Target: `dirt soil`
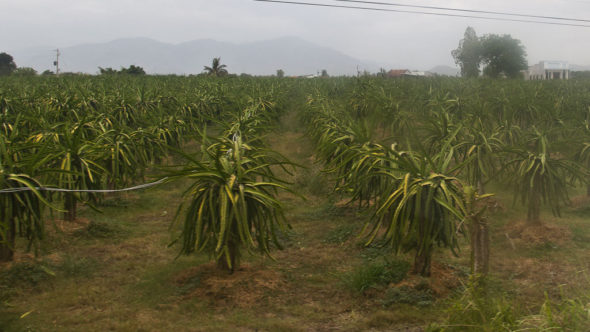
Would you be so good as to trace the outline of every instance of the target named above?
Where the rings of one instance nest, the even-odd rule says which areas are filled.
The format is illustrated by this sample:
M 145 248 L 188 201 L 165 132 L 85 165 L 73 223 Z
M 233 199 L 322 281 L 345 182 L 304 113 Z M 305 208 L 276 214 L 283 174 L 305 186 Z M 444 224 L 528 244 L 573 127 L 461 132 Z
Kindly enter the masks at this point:
M 506 234 L 516 246 L 533 247 L 548 244 L 563 245 L 572 240 L 572 232 L 567 226 L 554 223 L 543 223 L 539 225 L 529 225 L 524 222 L 517 222 L 519 223 L 509 225 L 505 229 Z
M 222 307 L 233 306 L 247 308 L 252 306 L 258 303 L 270 295 L 276 296 L 285 288 L 286 282 L 279 272 L 258 266 L 243 265 L 236 271 L 232 274 L 218 269 L 216 263 L 208 263 L 183 271 L 173 278 L 175 283 L 178 287 L 190 287 L 193 283 L 195 287 L 184 295 L 183 300 L 189 299 L 195 297 L 202 299 L 215 306 Z

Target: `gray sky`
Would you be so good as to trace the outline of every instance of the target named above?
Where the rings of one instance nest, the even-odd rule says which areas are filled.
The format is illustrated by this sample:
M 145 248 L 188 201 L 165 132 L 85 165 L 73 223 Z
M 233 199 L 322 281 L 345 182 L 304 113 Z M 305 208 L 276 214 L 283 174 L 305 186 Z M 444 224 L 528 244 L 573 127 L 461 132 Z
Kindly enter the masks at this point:
M 590 28 L 542 25 L 408 14 L 361 11 L 356 10 L 273 4 L 242 0 L 0 0 L 0 52 L 40 46 L 55 48 L 87 43 L 104 42 L 119 38 L 134 37 L 149 37 L 160 41 L 174 43 L 198 39 L 212 39 L 238 43 L 287 36 L 297 36 L 309 41 L 330 47 L 363 60 L 369 60 L 395 67 L 426 69 L 439 64 L 453 65 L 450 50 L 456 48 L 467 26 L 473 26 L 477 33 L 511 34 L 526 46 L 529 63 L 535 63 L 541 60 L 562 60 L 581 65 L 590 65 Z M 401 3 L 511 12 L 590 19 L 590 0 L 499 0 L 491 1 L 381 0 Z M 321 3 L 335 3 L 328 0 L 306 0 Z

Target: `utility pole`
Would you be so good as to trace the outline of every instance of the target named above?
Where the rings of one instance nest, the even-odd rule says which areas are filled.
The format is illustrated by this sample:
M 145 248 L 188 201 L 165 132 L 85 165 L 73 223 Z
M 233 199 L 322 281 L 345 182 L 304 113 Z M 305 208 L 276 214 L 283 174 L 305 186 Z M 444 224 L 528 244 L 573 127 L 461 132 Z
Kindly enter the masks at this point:
M 53 63 L 56 68 L 56 76 L 60 75 L 59 74 L 59 59 L 60 53 L 59 49 L 56 49 L 56 61 L 53 62 Z

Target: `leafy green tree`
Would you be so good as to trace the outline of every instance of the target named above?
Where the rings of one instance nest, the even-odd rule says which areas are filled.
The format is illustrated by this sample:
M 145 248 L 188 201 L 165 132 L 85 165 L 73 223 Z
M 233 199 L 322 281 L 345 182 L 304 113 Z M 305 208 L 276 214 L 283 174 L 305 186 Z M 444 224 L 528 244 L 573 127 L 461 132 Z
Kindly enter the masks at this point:
M 459 42 L 459 47 L 451 52 L 455 61 L 461 68 L 461 73 L 463 77 L 478 77 L 480 72 L 480 65 L 484 65 L 483 73 L 487 76 L 494 78 L 500 77 L 502 75 L 511 78 L 516 78 L 520 76 L 520 71 L 528 68 L 525 49 L 520 40 L 512 38 L 510 35 L 501 35 L 489 34 L 482 37 L 478 38 L 473 28 L 469 27 L 465 30 L 464 38 Z
M 321 72 L 321 77 L 329 77 L 328 73 L 326 69 L 323 69 Z
M 8 54 L 3 52 L 4 53 L 0 53 L 0 76 L 3 76 L 10 75 L 17 67 L 14 61 L 12 56 Z
M 106 68 L 98 67 L 99 69 L 99 73 L 102 75 L 110 75 L 117 74 L 118 72 L 117 70 L 110 67 Z
M 512 38 L 510 35 L 501 35 L 489 34 L 481 37 L 481 56 L 482 62 L 485 66 L 483 71 L 485 75 L 494 78 L 504 75 L 510 78 L 517 78 L 521 76 L 520 71 L 528 68 L 525 49 L 520 40 Z
M 282 69 L 278 69 L 276 73 L 276 76 L 279 78 L 283 78 L 285 73 L 284 72 Z
M 464 38 L 460 41 L 458 48 L 451 52 L 456 64 L 460 66 L 461 70 L 461 75 L 464 77 L 478 77 L 480 72 L 480 65 L 482 53 L 482 46 L 480 40 L 477 36 L 475 30 L 471 27 L 468 26 L 464 34 Z
M 140 66 L 130 65 L 129 68 L 122 68 L 120 71 L 121 74 L 138 75 L 144 75 L 146 74 L 145 70 L 141 67 Z
M 139 66 L 131 65 L 127 68 L 122 67 L 119 71 L 118 71 L 110 67 L 106 68 L 98 67 L 101 75 L 110 75 L 118 74 L 139 75 L 144 75 L 146 74 L 145 70 L 141 67 Z
M 30 67 L 19 67 L 12 72 L 12 75 L 19 76 L 35 76 L 37 75 L 37 71 L 34 69 Z
M 228 72 L 226 68 L 227 67 L 225 64 L 221 64 L 220 59 L 219 57 L 212 59 L 212 63 L 211 67 L 205 66 L 204 65 L 204 69 L 209 76 L 214 76 L 218 77 L 220 76 L 224 76 L 228 74 Z

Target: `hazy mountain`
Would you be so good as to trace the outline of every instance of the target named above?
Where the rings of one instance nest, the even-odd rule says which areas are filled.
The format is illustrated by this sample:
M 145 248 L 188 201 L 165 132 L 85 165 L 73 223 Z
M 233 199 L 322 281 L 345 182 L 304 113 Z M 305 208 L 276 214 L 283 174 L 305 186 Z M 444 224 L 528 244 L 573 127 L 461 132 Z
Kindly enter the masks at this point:
M 198 40 L 175 44 L 166 43 L 146 38 L 120 39 L 105 43 L 85 44 L 61 49 L 60 66 L 62 71 L 75 72 L 98 73 L 98 67 L 111 67 L 117 69 L 131 65 L 142 66 L 148 73 L 159 74 L 194 74 L 202 72 L 205 65 L 209 65 L 214 57 L 221 57 L 222 63 L 226 64 L 230 73 L 245 73 L 262 75 L 275 74 L 277 69 L 283 69 L 286 75 L 298 75 L 315 74 L 324 69 L 331 75 L 354 75 L 359 70 L 378 71 L 380 65 L 359 60 L 332 49 L 314 44 L 295 37 L 287 37 L 272 40 L 239 44 L 207 40 Z M 55 59 L 55 51 L 48 48 L 32 48 L 11 53 L 19 67 L 32 67 L 41 72 L 47 69 L 53 69 L 52 64 Z
M 461 71 L 457 68 L 444 65 L 440 65 L 434 67 L 429 70 L 428 71 L 428 72 L 435 73 L 439 75 L 454 76 L 459 76 Z

